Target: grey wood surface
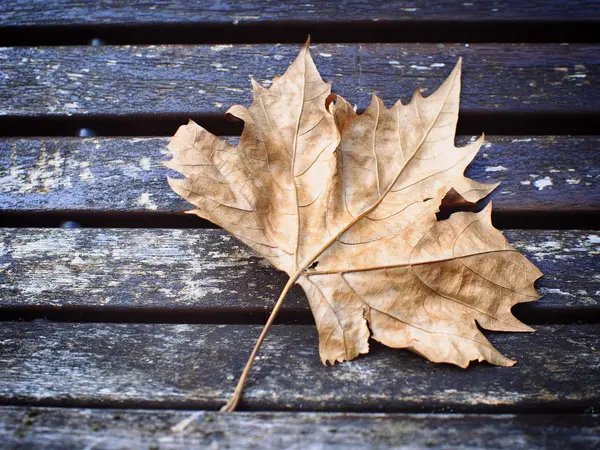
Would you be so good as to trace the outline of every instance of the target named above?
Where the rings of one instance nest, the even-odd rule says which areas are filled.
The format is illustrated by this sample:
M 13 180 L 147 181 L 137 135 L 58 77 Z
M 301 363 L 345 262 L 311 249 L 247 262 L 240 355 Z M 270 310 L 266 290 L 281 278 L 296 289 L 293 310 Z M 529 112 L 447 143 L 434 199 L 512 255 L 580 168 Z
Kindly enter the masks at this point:
M 168 114 L 198 118 L 221 115 L 233 104 L 249 104 L 251 99 L 249 76 L 266 85 L 276 75 L 281 75 L 298 53 L 300 45 L 266 45 L 162 46 L 0 47 L 0 115 L 7 117 L 155 116 Z M 597 113 L 600 107 L 596 100 L 600 94 L 599 72 L 600 48 L 597 44 L 565 44 L 339 44 L 313 45 L 312 52 L 323 77 L 333 82 L 333 90 L 363 109 L 370 100 L 369 93 L 377 93 L 389 106 L 399 98 L 406 101 L 419 86 L 427 96 L 441 84 L 461 55 L 463 59 L 462 113 L 534 113 L 541 114 L 564 113 Z
M 319 360 L 316 327 L 306 325 L 276 325 L 271 329 L 251 372 L 241 405 L 243 409 L 266 410 L 428 412 L 594 412 L 600 400 L 599 351 L 600 325 L 540 325 L 535 333 L 488 333 L 491 342 L 506 355 L 519 361 L 510 369 L 476 362 L 467 370 L 453 366 L 433 364 L 406 350 L 393 349 L 373 344 L 370 354 L 334 367 L 324 367 Z M 29 322 L 5 322 L 0 329 L 0 403 L 56 406 L 145 407 L 212 409 L 221 406 L 231 393 L 262 326 L 253 325 L 61 323 L 38 321 Z
M 166 184 L 166 176 L 179 177 L 159 164 L 170 157 L 166 148 L 169 138 L 63 138 L 0 138 L 0 209 L 26 211 L 152 211 L 175 212 L 191 209 L 191 205 L 174 193 Z M 495 211 L 527 212 L 542 211 L 587 211 L 600 209 L 600 136 L 487 136 L 486 141 L 466 173 L 477 181 L 502 183 L 491 196 Z M 458 138 L 457 145 L 465 145 L 471 139 L 463 136 Z M 234 145 L 237 138 L 228 137 L 227 141 Z
M 173 312 L 188 313 L 184 320 L 200 320 L 208 314 L 220 314 L 223 321 L 228 313 L 259 313 L 255 320 L 262 320 L 262 314 L 271 309 L 288 278 L 283 272 L 279 272 L 241 243 L 222 230 L 114 229 L 0 229 L 0 316 L 10 310 L 41 308 L 59 311 L 88 311 L 87 320 L 93 320 L 94 311 L 116 312 L 157 310 L 161 313 Z M 542 299 L 536 302 L 518 305 L 515 309 L 519 317 L 537 324 L 546 321 L 582 320 L 587 321 L 600 319 L 600 280 L 596 274 L 600 263 L 600 233 L 592 231 L 510 230 L 505 232 L 508 240 L 544 272 L 545 276 L 537 282 Z M 302 290 L 297 285 L 285 301 L 284 310 L 290 319 L 296 314 L 304 321 L 311 320 L 306 299 Z M 136 321 L 135 315 L 128 315 L 129 320 Z
M 478 448 L 515 450 L 520 449 L 591 449 L 600 445 L 600 417 L 596 415 L 561 415 L 539 414 L 507 415 L 418 414 L 294 413 L 246 413 L 224 414 L 206 411 L 87 409 L 24 407 L 0 407 L 0 437 L 4 448 L 9 450 L 40 448 L 51 450 L 66 450 L 87 448 L 113 450 L 140 448 L 148 449 L 241 448 L 261 450 L 278 449 L 312 450 L 333 448 L 340 449 L 375 449 Z M 192 416 L 190 423 L 182 432 L 172 431 L 172 427 Z
M 319 363 L 316 328 L 301 289 L 293 289 L 283 310 L 284 322 L 303 325 L 275 325 L 258 356 L 240 407 L 253 413 L 219 414 L 213 411 L 227 401 L 260 329 L 286 278 L 221 230 L 0 228 L 0 405 L 0 447 L 12 449 L 173 448 L 504 448 L 600 448 L 600 276 L 600 233 L 593 231 L 509 230 L 506 237 L 547 275 L 537 283 L 543 300 L 515 307 L 516 316 L 535 325 L 537 333 L 486 333 L 497 349 L 520 362 L 510 369 L 475 363 L 468 370 L 433 364 L 409 352 L 372 344 L 371 354 L 327 369 Z M 600 2 L 593 0 L 398 1 L 378 3 L 353 0 L 314 3 L 211 0 L 200 2 L 168 1 L 6 0 L 0 3 L 0 40 L 13 47 L 0 49 L 0 126 L 3 136 L 69 134 L 81 126 L 98 126 L 99 133 L 144 134 L 157 124 L 192 118 L 225 134 L 240 131 L 220 118 L 231 104 L 250 104 L 250 76 L 266 86 L 291 63 L 301 45 L 228 45 L 235 42 L 294 42 L 308 31 L 328 42 L 364 40 L 430 42 L 464 42 L 448 44 L 314 44 L 312 53 L 325 79 L 333 82 L 333 89 L 363 109 L 374 92 L 389 106 L 399 98 L 406 102 L 418 86 L 428 95 L 443 81 L 460 55 L 464 58 L 461 132 L 492 130 L 496 133 L 594 133 L 590 122 L 600 114 L 600 45 L 591 42 L 591 30 L 600 23 Z M 55 138 L 0 139 L 0 216 L 5 217 L 82 216 L 167 216 L 190 207 L 167 188 L 163 167 L 167 138 Z M 600 209 L 598 136 L 491 136 L 467 174 L 481 181 L 503 181 L 492 197 L 497 212 L 520 217 L 519 226 L 536 217 L 593 217 Z M 81 46 L 95 36 L 117 44 L 200 43 L 215 45 Z M 521 41 L 547 44 L 474 44 L 465 42 Z M 171 428 L 185 418 L 192 420 L 182 433 Z
M 222 24 L 286 24 L 300 22 L 305 24 L 326 23 L 344 23 L 363 22 L 374 19 L 384 21 L 413 21 L 426 23 L 436 21 L 454 21 L 493 22 L 503 20 L 526 21 L 532 22 L 581 20 L 586 21 L 599 20 L 600 8 L 597 1 L 579 0 L 566 2 L 555 0 L 537 0 L 525 2 L 514 0 L 482 0 L 470 3 L 457 0 L 380 2 L 375 9 L 373 4 L 363 0 L 347 0 L 336 2 L 317 2 L 309 3 L 297 0 L 284 2 L 265 2 L 254 0 L 241 3 L 233 0 L 215 0 L 199 2 L 173 1 L 121 1 L 101 2 L 78 0 L 4 0 L 0 7 L 1 26 L 31 26 L 99 24 L 201 24 L 205 25 Z

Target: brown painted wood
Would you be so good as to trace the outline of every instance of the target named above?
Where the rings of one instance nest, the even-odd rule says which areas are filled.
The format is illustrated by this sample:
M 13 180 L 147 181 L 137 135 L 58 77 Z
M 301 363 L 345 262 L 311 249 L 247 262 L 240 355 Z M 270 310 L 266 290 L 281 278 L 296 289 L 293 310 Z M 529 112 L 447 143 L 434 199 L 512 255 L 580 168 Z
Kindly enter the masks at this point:
M 288 448 L 301 449 L 362 449 L 367 448 L 390 449 L 405 445 L 415 448 L 438 448 L 459 447 L 515 450 L 519 449 L 578 448 L 593 448 L 600 445 L 600 417 L 591 415 L 554 415 L 544 414 L 500 415 L 343 413 L 245 413 L 223 414 L 207 411 L 88 409 L 21 407 L 0 407 L 0 438 L 6 448 L 41 448 L 56 450 L 89 448 L 106 450 L 141 448 L 147 449 L 236 448 L 263 450 Z M 190 417 L 194 418 L 183 432 L 174 432 L 170 429 Z
M 179 177 L 159 164 L 170 157 L 166 148 L 169 138 L 29 138 L 25 139 L 0 139 L 0 209 L 17 211 L 145 211 L 176 212 L 190 209 L 191 205 L 171 191 L 166 182 L 166 175 Z M 560 211 L 569 212 L 600 210 L 600 152 L 600 136 L 488 136 L 484 145 L 466 173 L 478 181 L 503 182 L 491 196 L 495 211 L 508 212 Z M 456 145 L 464 145 L 470 140 L 460 136 Z M 233 145 L 238 138 L 226 138 Z
M 535 333 L 495 333 L 489 338 L 497 348 L 519 362 L 512 369 L 475 363 L 468 371 L 453 366 L 433 364 L 406 350 L 392 349 L 373 344 L 371 354 L 333 367 L 324 367 L 319 360 L 315 326 L 278 325 L 272 328 L 251 373 L 242 404 L 242 409 L 289 410 L 440 412 L 591 412 L 600 402 L 600 380 L 598 376 L 600 325 L 539 326 Z M 262 327 L 253 325 L 196 325 L 59 323 L 36 321 L 3 323 L 0 329 L 0 403 L 59 406 L 148 407 L 199 409 L 219 408 L 231 393 L 252 346 Z
M 81 320 L 95 320 L 95 313 L 114 313 L 111 317 L 100 316 L 104 321 L 124 320 L 119 314 L 131 313 L 125 316 L 128 321 L 167 320 L 166 313 L 179 314 L 168 321 L 261 321 L 273 305 L 288 278 L 222 230 L 62 229 L 0 229 L 2 252 L 0 259 L 0 318 L 11 311 L 41 309 L 42 313 L 82 312 Z M 577 320 L 592 321 L 600 319 L 600 281 L 596 275 L 600 262 L 600 232 L 511 230 L 505 233 L 509 241 L 544 272 L 545 276 L 538 281 L 539 291 L 545 296 L 537 302 L 519 305 L 514 309 L 520 318 L 533 323 L 573 321 Z M 283 311 L 286 321 L 312 322 L 305 296 L 299 287 L 295 287 L 285 302 Z M 243 315 L 228 318 L 228 313 Z M 250 313 L 256 314 L 253 319 L 246 316 Z
M 250 104 L 251 96 L 249 76 L 266 85 L 275 75 L 282 74 L 299 51 L 300 45 L 218 45 L 214 46 L 24 47 L 0 48 L 0 116 L 11 117 L 84 117 L 173 115 L 196 118 L 221 116 L 231 104 Z M 329 44 L 312 46 L 314 58 L 324 78 L 333 82 L 333 90 L 362 108 L 369 104 L 369 93 L 377 93 L 389 106 L 399 98 L 406 101 L 419 86 L 427 96 L 447 77 L 460 55 L 464 58 L 463 71 L 462 112 L 468 116 L 486 113 L 509 113 L 565 114 L 598 112 L 600 47 L 594 44 Z

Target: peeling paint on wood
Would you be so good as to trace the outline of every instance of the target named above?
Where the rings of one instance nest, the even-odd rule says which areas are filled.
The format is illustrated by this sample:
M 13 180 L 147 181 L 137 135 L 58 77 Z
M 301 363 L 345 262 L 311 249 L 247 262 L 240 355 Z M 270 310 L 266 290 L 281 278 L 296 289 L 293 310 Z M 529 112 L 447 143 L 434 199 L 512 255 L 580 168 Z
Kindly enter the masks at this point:
M 27 448 L 42 447 L 49 450 L 92 448 L 98 450 L 130 449 L 135 448 L 159 449 L 220 448 L 319 450 L 324 449 L 397 449 L 402 447 L 419 448 L 467 448 L 544 450 L 548 448 L 593 448 L 600 444 L 600 417 L 592 415 L 558 415 L 536 414 L 512 415 L 415 414 L 297 413 L 246 413 L 224 414 L 201 410 L 182 434 L 170 430 L 174 425 L 190 416 L 190 411 L 157 410 L 79 409 L 24 407 L 0 407 L 3 422 L 0 426 L 0 440 L 10 448 Z
M 173 433 L 172 426 L 190 416 L 191 411 L 117 410 L 105 407 L 217 408 L 229 395 L 261 327 L 244 325 L 64 323 L 47 321 L 3 322 L 0 327 L 0 403 L 65 406 L 70 408 L 0 406 L 0 440 L 6 448 L 226 448 L 399 448 L 594 448 L 600 446 L 599 377 L 600 247 L 600 233 L 581 231 L 508 231 L 508 238 L 547 274 L 538 284 L 544 298 L 515 312 L 542 321 L 588 321 L 588 325 L 540 325 L 534 335 L 488 333 L 492 342 L 520 363 L 509 370 L 477 363 L 467 371 L 430 363 L 408 352 L 375 345 L 370 355 L 332 368 L 320 366 L 314 326 L 275 326 L 258 357 L 242 406 L 251 409 L 362 411 L 427 411 L 439 414 L 241 413 L 230 415 L 199 411 L 183 433 Z M 183 311 L 206 317 L 217 310 L 219 318 L 270 310 L 286 278 L 225 233 L 217 230 L 66 230 L 0 229 L 0 320 L 3 310 L 64 310 L 156 312 Z M 215 117 L 234 103 L 249 104 L 251 74 L 268 86 L 272 76 L 282 73 L 297 53 L 298 45 L 229 45 L 0 48 L 0 117 L 128 117 L 160 114 Z M 315 44 L 313 54 L 327 80 L 335 80 L 334 89 L 363 109 L 374 91 L 389 104 L 399 98 L 405 101 L 417 86 L 429 94 L 445 77 L 460 55 L 465 61 L 462 113 L 598 114 L 600 52 L 598 44 Z M 79 0 L 5 1 L 0 3 L 1 31 L 7 35 L 16 27 L 88 26 L 162 24 L 186 24 L 207 29 L 274 26 L 365 26 L 366 21 L 390 23 L 504 25 L 524 20 L 531 29 L 568 20 L 588 25 L 600 18 L 598 1 L 454 1 L 383 3 L 376 8 L 361 0 L 332 3 L 241 3 L 228 0 L 202 2 L 84 2 Z M 72 139 L 0 139 L 0 209 L 18 211 L 182 211 L 190 206 L 168 189 L 160 162 L 165 156 L 166 138 Z M 493 196 L 497 212 L 586 212 L 600 209 L 598 137 L 594 136 L 491 137 L 467 174 L 484 182 L 504 182 Z M 285 313 L 309 316 L 304 294 L 296 288 L 286 301 Z M 521 415 L 460 415 L 455 412 L 525 412 Z M 94 406 L 98 409 L 77 409 L 72 406 Z
M 160 308 L 165 310 L 224 311 L 265 311 L 270 310 L 288 278 L 223 230 L 34 229 L 0 229 L 0 319 L 2 309 L 43 306 L 60 307 L 82 307 L 108 310 Z M 511 243 L 546 274 L 537 284 L 544 297 L 537 302 L 519 305 L 515 312 L 542 320 L 565 312 L 585 319 L 600 312 L 600 278 L 594 276 L 600 264 L 600 233 L 580 231 L 511 230 L 505 233 Z M 307 302 L 300 288 L 295 287 L 286 300 L 283 310 L 308 312 Z
M 375 345 L 369 355 L 331 367 L 323 367 L 318 356 L 317 332 L 314 326 L 279 325 L 272 328 L 256 361 L 245 391 L 242 407 L 265 410 L 292 410 L 442 412 L 591 412 L 600 400 L 600 378 L 599 325 L 538 326 L 536 333 L 491 333 L 492 344 L 519 362 L 515 367 L 507 368 L 475 363 L 467 370 L 448 365 L 431 363 L 408 351 Z M 262 327 L 250 325 L 187 325 L 58 323 L 35 321 L 23 323 L 3 323 L 0 329 L 0 403 L 53 406 L 156 407 L 168 408 L 213 409 L 222 405 L 230 394 L 252 346 Z
M 55 116 L 140 115 L 175 114 L 190 117 L 221 114 L 232 104 L 251 104 L 250 76 L 267 79 L 283 74 L 298 52 L 298 45 L 238 45 L 216 52 L 209 46 L 160 46 L 110 46 L 20 47 L 0 48 L 0 116 Z M 336 79 L 332 89 L 360 108 L 366 108 L 372 93 L 377 93 L 389 107 L 400 98 L 406 102 L 418 87 L 428 94 L 438 87 L 461 55 L 464 59 L 461 112 L 470 114 L 495 112 L 524 113 L 598 113 L 600 46 L 593 44 L 472 44 L 467 46 L 458 44 L 327 44 L 312 46 L 323 79 Z M 585 78 L 568 78 L 580 71 L 574 66 L 585 60 Z M 553 67 L 565 67 L 567 72 L 557 72 Z M 389 61 L 399 61 L 398 65 L 390 66 Z M 264 57 L 280 55 L 281 59 Z M 320 52 L 332 57 L 320 57 Z
M 590 20 L 600 14 L 597 2 L 586 0 L 571 0 L 567 5 L 564 1 L 536 0 L 525 2 L 517 0 L 463 2 L 462 0 L 406 1 L 399 3 L 383 2 L 374 9 L 372 4 L 363 0 L 346 0 L 342 2 L 308 2 L 304 0 L 288 1 L 282 4 L 276 2 L 267 4 L 257 0 L 246 1 L 243 5 L 233 0 L 220 0 L 204 1 L 200 5 L 182 0 L 173 0 L 166 3 L 154 1 L 112 1 L 109 5 L 75 0 L 58 0 L 46 1 L 38 5 L 24 0 L 4 0 L 0 7 L 0 14 L 3 18 L 2 26 L 97 25 L 107 25 L 122 24 L 127 25 L 158 24 L 200 25 L 211 26 L 229 24 L 306 24 L 345 24 L 365 21 L 367 17 L 373 21 L 416 21 L 425 25 L 432 21 L 482 23 L 492 23 L 498 20 L 526 20 L 533 23 L 547 21 Z
M 166 175 L 179 176 L 160 165 L 161 161 L 168 159 L 166 147 L 168 138 L 29 138 L 25 139 L 0 139 L 0 208 L 24 211 L 50 211 L 73 210 L 98 211 L 182 211 L 190 209 L 191 205 L 172 192 L 166 182 Z M 492 196 L 495 211 L 587 211 L 600 208 L 600 136 L 533 136 L 527 139 L 508 136 L 488 136 L 484 147 L 466 172 L 469 176 L 483 182 L 503 182 Z M 456 145 L 464 145 L 472 139 L 460 137 Z M 228 141 L 234 145 L 237 139 L 229 137 Z M 545 182 L 547 178 L 552 180 L 551 185 Z

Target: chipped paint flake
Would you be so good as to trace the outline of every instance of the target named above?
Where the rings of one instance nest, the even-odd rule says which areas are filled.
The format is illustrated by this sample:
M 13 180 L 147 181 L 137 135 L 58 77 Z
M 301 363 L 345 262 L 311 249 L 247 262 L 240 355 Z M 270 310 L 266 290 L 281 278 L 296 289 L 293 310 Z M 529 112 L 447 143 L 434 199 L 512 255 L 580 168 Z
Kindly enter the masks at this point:
M 139 164 L 142 169 L 143 170 L 147 171 L 150 170 L 151 166 L 151 162 L 149 158 L 145 157 L 141 157 L 143 158 L 140 158 Z
M 589 243 L 594 244 L 600 244 L 600 236 L 596 235 L 589 235 L 586 237 Z
M 85 261 L 78 255 L 80 254 L 76 254 L 76 256 L 71 260 L 71 264 L 76 265 L 81 265 L 85 264 Z
M 534 182 L 534 184 L 540 191 L 547 187 L 552 186 L 553 184 L 551 178 L 546 176 L 546 177 L 539 179 Z
M 157 210 L 157 204 L 149 198 L 153 194 L 146 193 L 142 193 L 138 200 L 134 203 L 137 205 L 145 208 L 149 210 Z
M 218 52 L 231 48 L 233 48 L 233 45 L 229 44 L 225 45 L 217 45 L 211 46 L 211 50 L 217 52 Z
M 16 147 L 13 147 L 13 163 L 9 168 L 7 176 L 2 178 L 3 183 L 2 188 L 3 192 L 10 191 L 17 191 L 21 194 L 46 194 L 56 189 L 67 188 L 72 188 L 72 181 L 70 176 L 64 174 L 65 160 L 58 149 L 50 156 L 47 151 L 45 143 L 41 143 L 39 153 L 34 164 L 25 166 L 16 164 Z
M 565 292 L 559 289 L 555 288 L 551 288 L 539 287 L 538 289 L 541 294 L 544 295 L 551 294 L 560 295 L 568 297 L 576 297 L 576 295 L 572 293 L 568 292 Z
M 539 246 L 545 249 L 555 250 L 559 250 L 563 247 L 562 246 L 559 242 L 551 240 L 547 240 L 549 241 L 542 242 Z
M 89 167 L 85 167 L 80 174 L 79 177 L 80 180 L 85 182 L 89 182 L 93 180 L 95 178 L 94 177 Z
M 505 167 L 500 165 L 496 166 L 489 166 L 485 168 L 485 172 L 494 172 L 505 171 L 509 170 Z
M 233 20 L 233 24 L 236 25 L 237 25 L 242 21 L 248 20 L 247 21 L 259 19 L 262 17 L 258 16 L 252 16 L 248 15 L 250 16 L 238 16 Z

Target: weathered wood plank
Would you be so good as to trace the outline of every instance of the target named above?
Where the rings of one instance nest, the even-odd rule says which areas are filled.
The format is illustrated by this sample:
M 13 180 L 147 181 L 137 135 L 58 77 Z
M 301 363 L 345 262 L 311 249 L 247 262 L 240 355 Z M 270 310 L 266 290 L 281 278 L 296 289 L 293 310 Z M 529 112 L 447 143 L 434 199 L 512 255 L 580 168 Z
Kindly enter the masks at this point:
M 245 413 L 223 414 L 207 411 L 179 411 L 139 410 L 0 407 L 0 437 L 6 449 L 39 448 L 62 450 L 88 448 L 109 450 L 139 448 L 174 449 L 194 448 L 297 449 L 396 449 L 403 446 L 414 448 L 439 448 L 534 449 L 594 448 L 600 444 L 600 418 L 596 415 L 552 415 L 546 414 L 502 415 L 418 414 L 345 413 Z M 182 432 L 173 432 L 170 428 L 193 415 L 194 419 Z
M 489 337 L 496 347 L 519 362 L 511 369 L 475 363 L 468 371 L 450 365 L 437 365 L 407 351 L 374 345 L 369 355 L 332 367 L 322 367 L 318 354 L 317 334 L 314 326 L 279 325 L 272 328 L 251 373 L 242 405 L 244 409 L 415 412 L 591 412 L 600 402 L 599 351 L 600 325 L 538 326 L 536 334 L 496 333 Z M 0 328 L 0 403 L 56 406 L 151 407 L 213 409 L 221 405 L 230 393 L 262 326 L 248 325 L 94 324 L 93 323 L 4 322 Z
M 249 104 L 251 99 L 250 75 L 266 85 L 276 74 L 282 74 L 298 53 L 299 45 L 222 45 L 218 46 L 139 46 L 0 48 L 0 115 L 14 117 L 115 116 L 173 114 L 194 117 L 223 114 L 231 104 Z M 600 94 L 600 46 L 592 44 L 341 44 L 313 45 L 314 57 L 324 78 L 333 81 L 333 90 L 362 108 L 369 103 L 369 93 L 377 92 L 389 106 L 399 98 L 406 100 L 420 86 L 426 95 L 436 89 L 447 76 L 459 57 L 464 56 L 462 113 L 597 113 L 600 107 L 596 100 Z
M 162 313 L 184 311 L 188 320 L 200 320 L 209 313 L 224 312 L 263 313 L 271 309 L 288 278 L 222 230 L 56 229 L 22 229 L 0 229 L 0 319 L 3 311 L 26 308 L 88 309 L 99 311 L 143 311 L 154 307 Z M 537 323 L 559 319 L 591 321 L 600 311 L 600 278 L 596 273 L 600 263 L 600 234 L 596 232 L 520 230 L 506 231 L 507 238 L 546 274 L 537 282 L 543 298 L 537 302 L 518 305 L 516 311 L 518 316 Z M 302 290 L 297 286 L 287 298 L 283 312 L 308 315 L 308 305 Z
M 490 22 L 510 20 L 536 22 L 551 21 L 591 21 L 600 19 L 600 7 L 597 1 L 581 0 L 566 2 L 554 0 L 538 0 L 526 2 L 515 0 L 484 0 L 468 3 L 457 0 L 382 2 L 375 9 L 371 3 L 361 0 L 348 0 L 341 2 L 323 2 L 307 3 L 303 0 L 282 3 L 253 0 L 241 3 L 231 0 L 215 0 L 198 3 L 177 0 L 166 3 L 154 1 L 136 1 L 101 3 L 91 1 L 71 0 L 31 1 L 17 0 L 4 0 L 0 7 L 1 26 L 25 26 L 78 25 L 88 24 L 97 25 L 125 24 L 129 25 L 152 24 L 193 24 L 204 25 L 227 24 L 259 24 L 300 22 L 306 24 L 322 23 L 331 24 L 373 21 L 414 21 L 421 22 L 448 21 Z
M 31 138 L 27 139 L 0 139 L 0 209 L 26 211 L 153 211 L 174 212 L 190 209 L 191 205 L 171 191 L 166 182 L 167 174 L 178 177 L 159 164 L 168 158 L 167 138 Z M 482 149 L 466 173 L 476 180 L 490 182 L 501 181 L 501 185 L 492 195 L 495 211 L 527 212 L 542 211 L 587 211 L 600 209 L 600 154 L 597 150 L 600 146 L 600 136 L 488 136 Z M 464 145 L 469 141 L 466 137 L 459 137 L 457 145 Z M 233 145 L 237 138 L 227 138 Z

